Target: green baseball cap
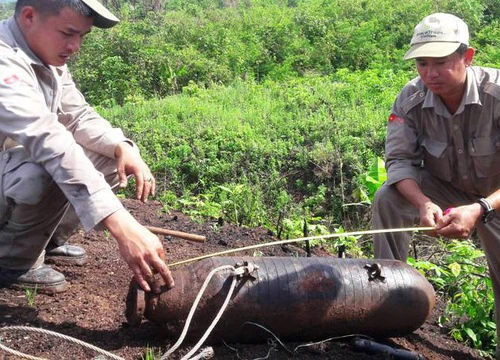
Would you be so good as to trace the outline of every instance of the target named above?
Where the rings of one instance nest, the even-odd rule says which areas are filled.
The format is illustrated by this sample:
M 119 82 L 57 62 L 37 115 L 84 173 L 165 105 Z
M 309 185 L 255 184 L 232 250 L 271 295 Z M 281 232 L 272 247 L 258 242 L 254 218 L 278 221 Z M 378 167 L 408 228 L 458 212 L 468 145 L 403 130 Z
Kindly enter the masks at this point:
M 100 28 L 111 28 L 119 22 L 119 19 L 113 14 L 97 0 L 80 0 L 93 10 L 94 14 L 94 21 L 93 25 Z

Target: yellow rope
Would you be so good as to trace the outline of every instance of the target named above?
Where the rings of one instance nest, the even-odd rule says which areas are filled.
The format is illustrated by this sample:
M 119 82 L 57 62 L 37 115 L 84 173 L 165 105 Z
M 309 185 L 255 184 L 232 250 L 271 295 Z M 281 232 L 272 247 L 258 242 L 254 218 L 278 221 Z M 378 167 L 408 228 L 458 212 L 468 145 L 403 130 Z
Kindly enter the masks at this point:
M 429 231 L 434 230 L 434 227 L 412 227 L 408 228 L 386 229 L 358 231 L 323 235 L 308 237 L 275 241 L 273 242 L 259 244 L 238 248 L 223 251 L 204 255 L 197 257 L 168 264 L 169 267 L 176 266 L 200 260 L 212 257 L 243 251 L 281 244 L 298 242 L 302 241 L 331 238 L 351 236 L 366 235 L 377 234 L 381 233 L 402 232 Z

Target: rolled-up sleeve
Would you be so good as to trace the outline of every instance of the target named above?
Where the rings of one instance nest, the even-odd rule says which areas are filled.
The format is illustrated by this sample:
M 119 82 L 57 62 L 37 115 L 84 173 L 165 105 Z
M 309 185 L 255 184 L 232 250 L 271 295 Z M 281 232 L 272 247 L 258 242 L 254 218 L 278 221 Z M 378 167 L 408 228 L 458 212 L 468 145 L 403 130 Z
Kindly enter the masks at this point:
M 64 124 L 67 129 L 72 132 L 77 143 L 88 149 L 111 158 L 115 157 L 115 149 L 117 144 L 128 140 L 120 129 L 112 127 L 110 123 L 101 117 L 85 100 L 83 96 L 76 87 L 69 72 L 65 67 L 61 77 L 62 85 L 62 91 L 61 104 L 59 110 L 59 121 Z
M 386 152 L 387 185 L 391 185 L 405 179 L 412 179 L 419 182 L 419 172 L 423 159 L 422 151 L 419 146 L 418 141 L 418 135 L 415 121 L 407 114 L 402 109 L 401 105 L 404 96 L 400 95 L 395 102 L 392 108 L 387 127 Z

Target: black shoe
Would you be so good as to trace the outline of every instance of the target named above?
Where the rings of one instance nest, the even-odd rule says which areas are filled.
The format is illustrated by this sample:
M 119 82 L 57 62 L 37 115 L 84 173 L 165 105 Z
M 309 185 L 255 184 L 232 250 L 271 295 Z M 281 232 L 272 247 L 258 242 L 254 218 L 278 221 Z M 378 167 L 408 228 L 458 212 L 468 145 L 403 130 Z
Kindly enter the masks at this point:
M 68 285 L 63 274 L 46 265 L 42 265 L 36 269 L 24 270 L 17 270 L 4 268 L 0 268 L 0 286 L 23 290 L 24 289 L 30 289 L 39 293 L 52 294 L 63 292 L 67 289 Z
M 87 257 L 86 251 L 82 247 L 74 245 L 66 244 L 59 246 L 52 246 L 49 244 L 46 249 L 45 260 L 48 263 L 59 264 L 63 264 L 83 265 L 86 263 Z

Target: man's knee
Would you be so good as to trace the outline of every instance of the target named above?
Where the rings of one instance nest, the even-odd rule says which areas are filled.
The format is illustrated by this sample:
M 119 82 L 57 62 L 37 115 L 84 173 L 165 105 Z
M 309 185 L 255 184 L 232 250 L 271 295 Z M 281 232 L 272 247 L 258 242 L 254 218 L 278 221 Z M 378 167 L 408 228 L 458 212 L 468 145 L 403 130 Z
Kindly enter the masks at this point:
M 27 162 L 22 164 L 14 170 L 4 174 L 3 187 L 4 197 L 12 199 L 17 204 L 34 205 L 38 204 L 41 200 L 49 191 L 52 186 L 56 186 L 52 178 L 43 167 L 35 163 Z
M 376 192 L 374 196 L 374 199 L 372 204 L 374 208 L 385 208 L 388 206 L 394 206 L 394 204 L 400 204 L 404 199 L 396 188 L 392 185 L 383 184 Z

